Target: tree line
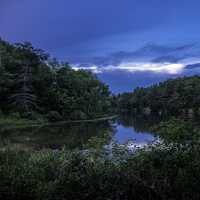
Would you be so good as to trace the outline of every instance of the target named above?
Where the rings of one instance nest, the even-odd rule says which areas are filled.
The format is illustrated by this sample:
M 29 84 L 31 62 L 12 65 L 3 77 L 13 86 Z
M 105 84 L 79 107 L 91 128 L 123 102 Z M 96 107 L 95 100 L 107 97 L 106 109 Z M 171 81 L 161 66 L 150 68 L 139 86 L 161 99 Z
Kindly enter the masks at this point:
M 102 116 L 109 113 L 112 99 L 108 86 L 101 82 L 95 75 L 88 71 L 84 70 L 80 70 L 76 71 L 71 68 L 69 64 L 60 62 L 42 50 L 34 48 L 30 42 L 11 44 L 1 39 L 0 40 L 0 112 L 5 115 L 16 114 L 21 116 L 19 117 L 33 118 L 38 115 L 46 116 L 52 120 L 87 119 Z
M 121 113 L 138 114 L 145 115 L 147 116 L 152 114 L 160 116 L 170 116 L 187 118 L 200 117 L 200 76 L 195 75 L 197 76 L 179 78 L 175 79 L 171 79 L 152 86 L 146 88 L 142 87 L 140 88 L 136 88 L 133 92 L 125 93 L 118 95 L 118 108 Z

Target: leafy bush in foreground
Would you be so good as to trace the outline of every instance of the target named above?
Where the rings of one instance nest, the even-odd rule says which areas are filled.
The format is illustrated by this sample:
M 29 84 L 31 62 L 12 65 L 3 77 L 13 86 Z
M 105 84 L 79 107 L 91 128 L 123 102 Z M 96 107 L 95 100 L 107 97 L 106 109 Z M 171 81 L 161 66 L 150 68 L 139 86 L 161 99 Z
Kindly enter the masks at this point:
M 199 141 L 200 135 L 200 129 L 198 123 L 194 121 L 189 120 L 185 120 L 173 118 L 172 118 L 167 121 L 161 122 L 159 124 L 155 125 L 150 128 L 151 130 L 152 131 L 158 135 L 167 142 L 180 143 L 189 143 L 193 141 Z
M 186 200 L 193 199 L 200 199 L 200 193 L 199 189 L 200 181 L 200 149 L 198 145 L 185 146 L 181 145 L 173 146 L 164 146 L 152 147 L 147 150 L 140 150 L 134 154 L 131 154 L 127 151 L 119 147 L 115 147 L 112 156 L 106 152 L 100 151 L 68 151 L 64 150 L 60 151 L 55 151 L 49 150 L 38 152 L 19 152 L 5 151 L 0 153 L 0 199 L 9 200 L 37 199 L 48 200 L 78 200 L 95 199 L 99 200 L 138 199 L 182 199 Z

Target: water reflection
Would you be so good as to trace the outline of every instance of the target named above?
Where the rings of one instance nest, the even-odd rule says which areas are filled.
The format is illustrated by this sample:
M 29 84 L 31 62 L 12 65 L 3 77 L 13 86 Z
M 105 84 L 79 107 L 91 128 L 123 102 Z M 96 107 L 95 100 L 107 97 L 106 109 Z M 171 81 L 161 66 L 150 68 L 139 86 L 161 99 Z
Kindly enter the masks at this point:
M 120 124 L 124 127 L 128 128 L 132 127 L 134 130 L 134 132 L 139 132 L 137 133 L 146 132 L 151 132 L 150 128 L 156 124 L 158 124 L 162 119 L 159 117 L 154 115 L 146 116 L 140 116 L 134 117 L 130 115 L 120 115 L 117 121 L 118 121 L 119 125 Z
M 47 149 L 47 148 L 54 149 L 60 149 L 64 147 L 68 149 L 72 149 L 77 148 L 81 149 L 87 142 L 89 138 L 95 137 L 99 137 L 99 138 L 107 136 L 108 144 L 112 138 L 112 134 L 115 132 L 112 123 L 109 121 L 104 121 L 100 123 L 77 123 L 61 125 L 49 126 L 33 128 L 28 128 L 3 131 L 0 132 L 0 147 L 2 148 L 7 147 L 12 148 L 32 150 Z
M 114 141 L 116 141 L 120 144 L 124 144 L 131 140 L 138 146 L 142 146 L 156 139 L 153 134 L 149 132 L 149 128 L 154 122 L 155 124 L 155 119 L 151 118 L 147 120 L 140 118 L 132 118 L 129 116 L 120 116 L 118 119 L 112 120 L 94 122 L 84 123 L 74 123 L 70 124 L 49 126 L 41 127 L 28 128 L 7 130 L 0 130 L 0 149 L 7 147 L 14 149 L 33 150 L 48 149 L 60 149 L 64 147 L 68 149 L 72 149 L 77 148 L 81 149 L 87 145 L 88 141 L 91 141 L 92 138 L 103 138 L 104 143 L 101 145 L 106 145 L 110 144 Z
M 151 118 L 137 117 L 133 117 L 126 115 L 120 115 L 116 122 L 117 124 L 117 129 L 116 133 L 114 137 L 117 142 L 121 144 L 123 144 L 129 142 L 132 146 L 133 144 L 139 147 L 153 142 L 158 139 L 156 137 L 150 130 L 150 127 L 156 123 L 159 119 L 152 116 Z

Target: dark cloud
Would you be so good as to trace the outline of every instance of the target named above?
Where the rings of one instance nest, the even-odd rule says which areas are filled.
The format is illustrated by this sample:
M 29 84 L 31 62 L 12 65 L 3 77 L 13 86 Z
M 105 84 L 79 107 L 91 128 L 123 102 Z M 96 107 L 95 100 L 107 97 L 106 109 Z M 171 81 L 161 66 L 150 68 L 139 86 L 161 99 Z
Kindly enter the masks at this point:
M 190 64 L 185 67 L 185 69 L 195 69 L 200 68 L 200 63 L 196 63 L 194 64 Z
M 134 51 L 135 56 L 153 56 L 174 53 L 172 52 L 182 51 L 192 47 L 192 45 L 187 45 L 173 46 L 169 46 L 154 44 L 147 44 L 147 45 L 143 47 L 135 52 Z
M 176 63 L 181 60 L 192 56 L 195 55 L 193 51 L 194 44 L 179 45 L 173 46 L 169 46 L 153 44 L 147 44 L 147 45 L 132 52 L 121 51 L 110 54 L 108 56 L 100 57 L 94 57 L 84 60 L 86 61 L 79 65 L 82 66 L 88 66 L 95 65 L 100 66 L 98 67 L 105 66 L 103 67 L 110 65 L 116 66 L 124 62 L 136 62 L 143 61 L 155 63 Z M 200 48 L 199 51 L 200 53 Z
M 163 56 L 157 57 L 151 60 L 151 62 L 156 63 L 166 63 L 164 62 L 171 63 L 176 63 L 184 58 L 185 57 L 178 57 L 169 55 L 167 56 Z

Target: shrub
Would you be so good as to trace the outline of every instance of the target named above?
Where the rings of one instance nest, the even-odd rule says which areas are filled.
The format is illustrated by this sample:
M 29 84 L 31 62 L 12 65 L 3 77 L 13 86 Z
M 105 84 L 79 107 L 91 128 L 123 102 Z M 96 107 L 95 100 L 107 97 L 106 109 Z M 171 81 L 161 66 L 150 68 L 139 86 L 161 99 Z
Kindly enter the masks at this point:
M 11 113 L 9 116 L 12 118 L 17 119 L 21 119 L 21 117 L 20 113 L 16 112 L 15 113 Z
M 80 111 L 77 110 L 77 111 L 72 112 L 70 116 L 72 120 L 83 120 L 87 119 L 87 116 L 84 112 Z
M 177 145 L 166 146 L 162 145 L 149 147 L 148 151 L 144 150 L 140 150 L 134 154 L 128 153 L 124 148 L 119 146 L 116 151 L 112 155 L 104 151 L 89 150 L 85 151 L 69 151 L 65 150 L 59 151 L 48 150 L 37 152 L 22 152 L 0 151 L 0 199 L 9 200 L 23 200 L 27 199 L 36 200 L 61 200 L 65 199 L 70 200 L 86 200 L 90 199 L 105 200 L 116 200 L 121 199 L 130 200 L 134 199 L 149 200 L 172 199 L 170 200 L 183 199 L 181 200 L 200 199 L 199 187 L 200 183 L 200 160 L 199 162 L 200 153 L 199 145 L 189 146 Z
M 51 111 L 46 115 L 48 116 L 46 116 L 49 121 L 51 122 L 55 122 L 62 121 L 62 116 L 56 111 Z

